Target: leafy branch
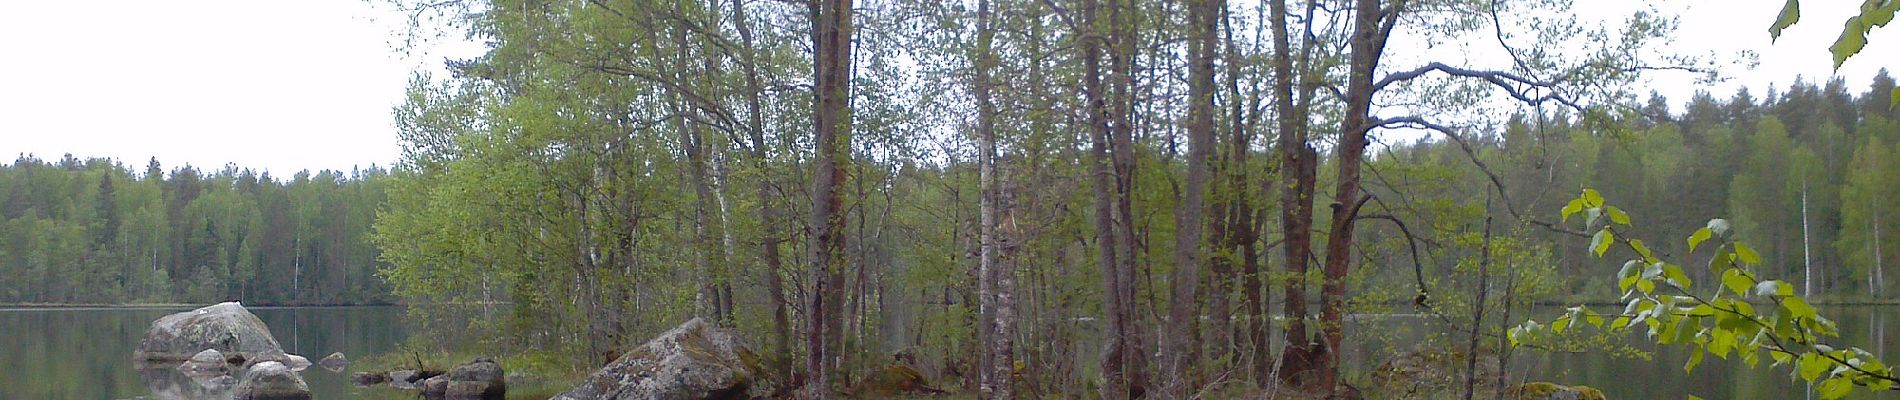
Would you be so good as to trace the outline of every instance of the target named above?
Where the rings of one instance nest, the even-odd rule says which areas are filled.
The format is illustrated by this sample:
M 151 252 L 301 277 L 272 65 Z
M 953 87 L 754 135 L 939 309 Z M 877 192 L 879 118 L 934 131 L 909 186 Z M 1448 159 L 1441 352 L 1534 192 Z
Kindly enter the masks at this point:
M 1692 371 L 1708 354 L 1727 360 L 1733 355 L 1753 368 L 1766 353 L 1776 366 L 1791 365 L 1795 376 L 1813 385 L 1822 399 L 1840 399 L 1863 387 L 1872 391 L 1900 389 L 1900 377 L 1871 353 L 1857 347 L 1842 348 L 1824 343 L 1829 338 L 1838 338 L 1836 323 L 1822 316 L 1786 282 L 1764 279 L 1750 269 L 1762 262 L 1760 255 L 1742 242 L 1733 240 L 1729 221 L 1714 218 L 1687 238 L 1689 253 L 1712 246 L 1714 253 L 1707 265 L 1713 276 L 1720 276 L 1720 284 L 1702 291 L 1693 290 L 1694 284 L 1680 265 L 1664 261 L 1641 240 L 1620 235 L 1633 224 L 1627 212 L 1609 204 L 1594 190 L 1586 189 L 1560 211 L 1565 224 L 1572 215 L 1584 215 L 1585 231 L 1595 230 L 1589 250 L 1594 257 L 1604 258 L 1612 247 L 1622 247 L 1634 254 L 1615 275 L 1627 305 L 1621 314 L 1601 315 L 1584 306 L 1573 307 L 1547 325 L 1531 320 L 1511 329 L 1507 335 L 1512 346 L 1533 342 L 1546 332 L 1562 333 L 1583 323 L 1610 333 L 1625 333 L 1639 324 L 1647 329 L 1647 337 L 1659 344 L 1694 347 L 1683 370 Z M 1771 305 L 1772 313 L 1756 310 L 1756 304 Z

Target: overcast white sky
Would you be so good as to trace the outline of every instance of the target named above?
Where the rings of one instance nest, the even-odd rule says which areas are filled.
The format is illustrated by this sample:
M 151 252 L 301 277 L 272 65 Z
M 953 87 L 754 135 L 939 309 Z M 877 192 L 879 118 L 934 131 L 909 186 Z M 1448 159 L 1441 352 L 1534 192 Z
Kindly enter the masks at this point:
M 12 1 L 0 15 L 0 163 L 27 152 L 49 160 L 70 152 L 79 157 L 110 157 L 138 167 L 154 155 L 169 168 L 187 163 L 210 170 L 231 163 L 287 175 L 298 170 L 337 169 L 392 163 L 400 154 L 389 110 L 401 100 L 411 70 L 439 66 L 442 55 L 402 58 L 390 45 L 398 20 L 359 0 L 285 1 L 235 0 Z M 1784 87 L 1799 74 L 1814 82 L 1831 74 L 1827 51 L 1850 7 L 1810 1 L 1802 21 L 1772 46 L 1765 30 L 1782 0 L 1678 0 L 1662 8 L 1686 11 L 1677 45 L 1692 52 L 1753 50 L 1761 56 L 1755 71 L 1724 71 L 1736 80 L 1708 89 L 1725 99 L 1738 84 L 1747 84 L 1760 98 L 1770 86 Z M 1864 91 L 1871 76 L 1881 67 L 1900 68 L 1900 26 L 1877 29 L 1868 48 L 1839 71 L 1856 93 Z M 1699 88 L 1686 79 L 1657 79 L 1654 88 L 1679 103 Z M 1581 6 L 1648 4 L 1637 0 L 1577 0 Z

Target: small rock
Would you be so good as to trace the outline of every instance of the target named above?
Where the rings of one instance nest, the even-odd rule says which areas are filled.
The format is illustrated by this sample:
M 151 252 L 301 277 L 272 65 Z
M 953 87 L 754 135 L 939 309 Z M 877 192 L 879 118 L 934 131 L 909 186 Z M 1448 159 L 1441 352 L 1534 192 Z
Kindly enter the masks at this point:
M 479 358 L 471 362 L 460 365 L 450 370 L 447 376 L 449 381 L 445 392 L 446 398 L 455 400 L 500 399 L 505 398 L 506 382 L 504 370 L 497 362 L 487 358 Z
M 418 375 L 418 372 L 414 370 L 397 370 L 387 372 L 386 375 L 387 380 L 391 386 L 399 389 L 410 390 L 418 389 L 414 377 Z
M 234 400 L 310 400 L 311 396 L 307 384 L 287 366 L 275 361 L 265 361 L 254 365 L 247 370 L 236 388 L 234 395 Z
M 426 379 L 419 385 L 421 389 L 421 395 L 426 398 L 433 399 L 443 399 L 450 381 L 446 375 L 438 375 L 433 377 Z
M 177 368 L 188 375 L 215 375 L 224 374 L 228 368 L 223 355 L 215 349 L 205 349 L 179 365 Z
M 390 382 L 389 375 L 385 373 L 365 372 L 357 372 L 351 376 L 352 383 L 358 386 L 368 386 Z
M 341 352 L 334 352 L 317 362 L 318 366 L 332 372 L 341 372 L 344 368 L 348 366 L 349 362 Z
M 266 351 L 253 356 L 247 363 L 249 365 L 255 365 L 263 362 L 272 361 L 280 363 L 294 371 L 301 371 L 313 364 L 305 357 L 293 354 L 288 354 L 281 351 Z

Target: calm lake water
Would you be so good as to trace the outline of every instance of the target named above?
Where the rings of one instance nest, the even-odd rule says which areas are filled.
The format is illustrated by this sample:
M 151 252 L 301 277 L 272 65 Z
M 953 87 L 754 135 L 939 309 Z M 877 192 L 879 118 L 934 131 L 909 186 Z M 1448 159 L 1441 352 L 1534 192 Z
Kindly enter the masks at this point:
M 168 314 L 192 309 L 180 308 L 96 309 L 0 309 L 0 366 L 9 370 L 0 374 L 0 399 L 123 399 L 151 397 L 152 393 L 132 361 L 132 352 L 153 320 Z M 305 356 L 314 361 L 333 352 L 341 352 L 351 359 L 394 350 L 409 334 L 401 322 L 404 313 L 401 307 L 253 307 L 248 308 L 266 323 L 287 352 Z M 316 399 L 343 399 L 363 397 L 349 384 L 347 373 L 333 373 L 314 366 L 301 372 Z
M 125 399 L 150 397 L 152 393 L 131 361 L 131 353 L 153 319 L 186 309 L 143 308 L 139 309 L 0 309 L 0 365 L 10 370 L 0 374 L 0 399 Z M 1749 367 L 1739 362 L 1708 357 L 1692 374 L 1682 371 L 1687 352 L 1641 345 L 1653 353 L 1650 359 L 1617 358 L 1603 353 L 1549 354 L 1523 349 L 1512 355 L 1511 380 L 1534 380 L 1587 385 L 1601 389 L 1612 399 L 1683 399 L 1692 394 L 1709 399 L 1805 399 L 1806 385 L 1791 380 L 1786 368 Z M 316 359 L 335 351 L 354 358 L 395 350 L 409 333 L 402 321 L 405 312 L 399 307 L 259 307 L 250 309 L 266 322 L 287 351 Z M 1837 321 L 1843 336 L 1833 343 L 1858 345 L 1880 354 L 1888 362 L 1900 362 L 1900 346 L 1893 343 L 1900 334 L 1900 314 L 1900 306 L 1821 306 L 1821 313 Z M 1352 321 L 1355 331 L 1380 333 L 1352 336 L 1356 349 L 1345 354 L 1346 362 L 1359 366 L 1374 365 L 1396 352 L 1416 347 L 1417 338 L 1436 329 L 1429 318 L 1392 316 Z M 317 399 L 376 398 L 391 393 L 355 388 L 348 383 L 347 375 L 312 367 L 302 373 Z M 1541 307 L 1528 315 L 1544 321 L 1561 314 L 1560 309 Z M 1867 398 L 1900 399 L 1900 395 L 1884 394 Z M 1520 320 L 1528 316 L 1519 310 L 1512 318 Z

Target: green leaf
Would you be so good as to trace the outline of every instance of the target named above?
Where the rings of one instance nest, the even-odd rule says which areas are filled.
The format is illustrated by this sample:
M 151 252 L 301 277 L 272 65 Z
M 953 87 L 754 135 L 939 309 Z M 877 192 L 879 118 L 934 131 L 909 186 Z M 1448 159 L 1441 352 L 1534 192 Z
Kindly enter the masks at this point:
M 1800 319 L 1810 319 L 1817 316 L 1816 310 L 1804 300 L 1798 297 L 1788 297 L 1783 299 L 1782 304 L 1784 308 L 1788 310 L 1791 316 Z
M 1843 398 L 1852 393 L 1854 386 L 1851 379 L 1841 376 L 1837 376 L 1828 379 L 1820 383 L 1816 388 L 1816 390 L 1820 398 L 1829 400 Z
M 1735 253 L 1739 260 L 1750 265 L 1758 265 L 1762 261 L 1759 255 L 1753 250 L 1741 242 L 1734 242 Z
M 1862 50 L 1866 44 L 1866 34 L 1869 28 L 1858 15 L 1848 19 L 1838 39 L 1829 49 L 1833 56 L 1834 68 L 1838 69 L 1846 60 Z
M 1561 211 L 1561 217 L 1564 222 L 1572 215 L 1582 211 L 1584 207 L 1582 198 L 1571 200 Z
M 1698 396 L 1691 394 L 1690 396 L 1689 394 L 1687 400 L 1704 400 L 1704 399 Z
M 1753 280 L 1748 277 L 1738 269 L 1729 269 L 1723 273 L 1722 280 L 1723 285 L 1733 293 L 1738 296 L 1744 296 L 1748 293 L 1748 289 L 1754 285 Z
M 1709 271 L 1713 273 L 1734 269 L 1732 262 L 1734 257 L 1732 253 L 1726 252 L 1719 252 L 1710 258 L 1708 265 Z
M 1896 110 L 1900 110 L 1900 88 L 1895 88 L 1891 93 L 1890 107 L 1890 111 Z
M 1662 268 L 1665 279 L 1671 284 L 1681 289 L 1686 290 L 1690 289 L 1692 285 L 1692 281 L 1690 279 L 1679 266 L 1672 264 L 1663 264 Z
M 1713 232 L 1707 227 L 1696 230 L 1688 239 L 1689 251 L 1692 252 L 1703 242 L 1711 238 Z
M 1630 225 L 1631 223 L 1629 216 L 1622 210 L 1614 206 L 1605 206 L 1604 209 L 1613 224 Z
M 1829 361 L 1814 352 L 1807 352 L 1801 354 L 1796 363 L 1798 373 L 1802 380 L 1813 382 L 1820 378 L 1831 366 Z
M 1597 257 L 1601 257 L 1606 253 L 1610 246 L 1615 240 L 1615 235 L 1607 228 L 1601 230 L 1593 237 L 1592 246 L 1592 250 Z
M 1685 373 L 1692 373 L 1695 367 L 1701 363 L 1704 357 L 1704 351 L 1693 351 L 1684 367 Z
M 1584 189 L 1581 196 L 1585 207 L 1602 207 L 1604 204 L 1604 199 L 1598 192 L 1593 189 Z
M 1884 27 L 1894 19 L 1896 11 L 1900 11 L 1900 2 L 1887 1 L 1885 6 L 1875 6 L 1882 1 L 1876 0 L 1872 0 L 1863 4 L 1861 18 L 1866 22 L 1869 27 Z
M 1771 36 L 1771 43 L 1781 35 L 1784 29 L 1798 22 L 1800 17 L 1798 0 L 1788 0 L 1779 14 L 1776 20 L 1769 29 Z
M 1571 323 L 1571 319 L 1569 315 L 1565 315 L 1560 317 L 1551 323 L 1552 332 L 1563 333 Z
M 1646 247 L 1645 243 L 1639 239 L 1631 239 L 1627 241 L 1633 249 L 1634 248 L 1638 255 L 1644 259 L 1644 261 L 1649 261 L 1654 258 L 1650 249 Z

